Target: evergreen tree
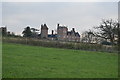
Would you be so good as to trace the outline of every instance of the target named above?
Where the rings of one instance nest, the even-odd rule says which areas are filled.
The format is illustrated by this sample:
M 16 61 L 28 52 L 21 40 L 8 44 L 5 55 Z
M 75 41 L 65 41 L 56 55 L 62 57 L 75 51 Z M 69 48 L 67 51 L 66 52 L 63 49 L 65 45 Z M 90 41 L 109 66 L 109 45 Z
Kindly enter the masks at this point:
M 22 33 L 23 35 L 23 37 L 31 37 L 32 33 L 30 28 L 31 27 L 27 26 Z

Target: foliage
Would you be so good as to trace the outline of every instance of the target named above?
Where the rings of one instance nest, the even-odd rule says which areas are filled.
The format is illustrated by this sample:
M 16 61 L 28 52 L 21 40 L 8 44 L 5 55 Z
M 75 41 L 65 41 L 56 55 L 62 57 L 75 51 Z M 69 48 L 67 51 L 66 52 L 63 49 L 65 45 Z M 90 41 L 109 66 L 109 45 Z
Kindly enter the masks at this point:
M 62 48 L 67 49 L 71 49 L 82 50 L 97 51 L 111 52 L 115 52 L 119 51 L 115 48 L 117 47 L 112 46 L 108 48 L 107 46 L 104 46 L 100 44 L 96 44 L 82 43 L 69 42 L 65 42 L 53 41 L 38 39 L 32 38 L 24 38 L 20 37 L 16 38 L 12 37 L 14 38 L 10 37 L 3 37 L 3 42 L 17 43 L 29 45 L 39 46 L 48 47 Z
M 7 28 L 5 27 L 1 27 L 0 30 L 0 35 L 5 36 L 7 36 Z
M 106 45 L 113 45 L 111 43 L 106 41 L 102 41 L 101 44 Z
M 38 37 L 38 35 L 37 31 L 40 31 L 38 29 L 32 28 L 31 29 L 32 34 L 31 37 L 36 38 Z
M 31 37 L 32 33 L 30 28 L 31 27 L 27 26 L 22 33 L 23 35 L 23 37 Z
M 97 38 L 92 30 L 88 30 L 90 31 L 84 31 L 86 32 L 82 33 L 82 37 L 81 41 L 83 42 L 90 43 L 98 43 Z

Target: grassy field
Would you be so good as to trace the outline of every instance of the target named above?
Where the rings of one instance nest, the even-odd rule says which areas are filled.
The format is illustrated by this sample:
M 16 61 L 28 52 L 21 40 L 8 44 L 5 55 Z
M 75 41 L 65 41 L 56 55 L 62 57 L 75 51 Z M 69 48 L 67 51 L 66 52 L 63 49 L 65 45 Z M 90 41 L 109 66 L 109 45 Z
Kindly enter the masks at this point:
M 117 78 L 118 72 L 118 58 L 117 54 L 111 53 L 86 51 L 74 50 L 65 49 L 49 48 L 42 47 L 32 46 L 23 45 L 19 44 L 3 43 L 3 78 Z
M 2 41 L 0 39 L 0 79 L 2 79 Z M 0 38 L 1 38 L 1 37 L 0 36 Z

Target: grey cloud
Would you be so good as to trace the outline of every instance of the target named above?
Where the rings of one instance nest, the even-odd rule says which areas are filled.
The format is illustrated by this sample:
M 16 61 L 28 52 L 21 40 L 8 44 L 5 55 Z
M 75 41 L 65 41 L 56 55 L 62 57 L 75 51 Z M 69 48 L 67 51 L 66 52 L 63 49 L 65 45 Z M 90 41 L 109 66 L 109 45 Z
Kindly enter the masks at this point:
M 93 2 L 87 3 L 76 3 L 74 2 L 70 3 L 70 2 L 65 3 L 59 2 L 61 3 L 52 2 L 42 3 L 44 2 L 38 3 L 33 3 L 35 2 L 29 3 L 5 3 L 7 2 L 3 3 L 3 24 L 8 26 L 8 28 L 9 30 L 19 34 L 21 33 L 24 27 L 26 27 L 26 25 L 30 25 L 31 27 L 40 28 L 40 24 L 44 23 L 48 23 L 47 24 L 50 29 L 49 32 L 50 33 L 52 29 L 56 29 L 56 25 L 58 22 L 64 25 L 67 25 L 70 30 L 73 27 L 75 27 L 77 31 L 82 32 L 85 30 L 86 30 L 93 27 L 94 26 L 99 24 L 102 18 L 109 19 L 107 18 L 111 18 L 116 19 L 117 17 L 117 2 L 104 2 L 98 3 L 100 2 L 96 3 L 98 2 L 91 3 Z

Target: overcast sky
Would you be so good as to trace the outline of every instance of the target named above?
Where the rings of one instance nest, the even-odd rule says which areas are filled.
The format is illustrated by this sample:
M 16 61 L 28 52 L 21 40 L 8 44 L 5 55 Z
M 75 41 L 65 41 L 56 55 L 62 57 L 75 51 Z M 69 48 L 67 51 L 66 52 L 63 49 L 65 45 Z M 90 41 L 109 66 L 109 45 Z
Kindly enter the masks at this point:
M 35 28 L 40 29 L 40 25 L 44 23 L 45 23 L 48 25 L 49 29 L 49 33 L 51 33 L 51 30 L 55 30 L 56 28 L 57 23 L 61 23 L 59 24 L 68 26 L 69 31 L 70 30 L 74 27 L 77 32 L 81 33 L 86 30 L 90 29 L 95 26 L 99 25 L 102 19 L 111 19 L 117 20 L 118 16 L 118 3 L 116 2 L 3 2 L 2 5 L 2 25 L 7 27 L 9 31 L 14 32 L 17 34 L 21 34 L 24 28 L 28 25 Z

